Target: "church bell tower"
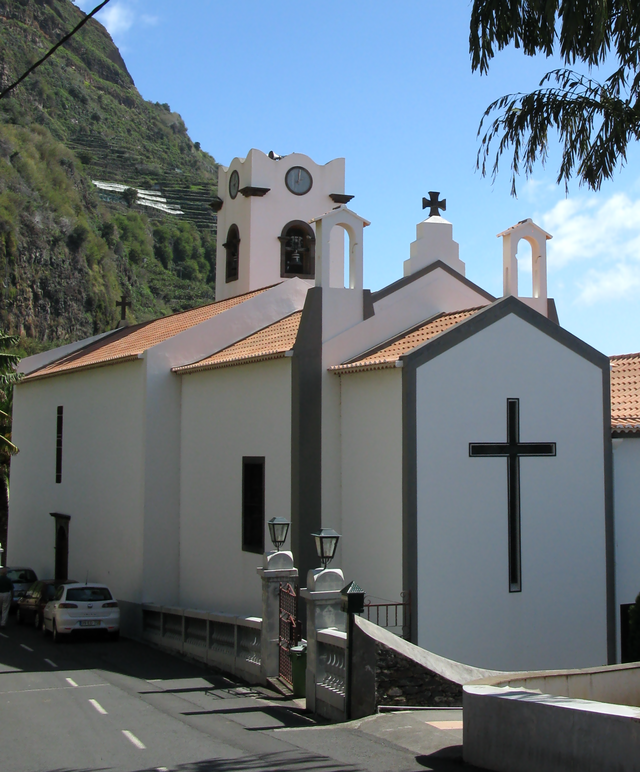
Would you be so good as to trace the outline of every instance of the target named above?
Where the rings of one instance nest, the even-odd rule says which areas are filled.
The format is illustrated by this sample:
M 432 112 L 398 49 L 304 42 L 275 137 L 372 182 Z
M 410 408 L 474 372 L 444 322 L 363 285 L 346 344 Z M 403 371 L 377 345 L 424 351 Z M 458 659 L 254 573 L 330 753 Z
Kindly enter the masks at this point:
M 251 149 L 246 158 L 235 158 L 228 167 L 219 167 L 218 196 L 213 206 L 218 216 L 216 278 L 216 301 L 230 298 L 295 277 L 314 283 L 316 274 L 316 239 L 315 224 L 309 221 L 337 206 L 348 203 L 352 196 L 344 195 L 345 163 L 343 158 L 335 159 L 324 165 L 318 165 L 306 155 L 295 153 L 283 156 Z

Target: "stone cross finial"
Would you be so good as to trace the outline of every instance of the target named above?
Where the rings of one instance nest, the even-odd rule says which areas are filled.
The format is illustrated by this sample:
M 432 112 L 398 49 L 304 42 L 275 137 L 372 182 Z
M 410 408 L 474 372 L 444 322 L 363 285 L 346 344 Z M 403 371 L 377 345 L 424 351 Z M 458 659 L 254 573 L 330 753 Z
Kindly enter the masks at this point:
M 126 297 L 124 293 L 123 295 L 122 293 L 121 300 L 116 302 L 116 307 L 121 307 L 121 321 L 126 321 L 126 313 L 127 307 L 131 308 L 131 304 Z
M 434 216 L 439 216 L 439 209 L 446 211 L 446 199 L 440 201 L 439 196 L 439 192 L 429 191 L 429 199 L 423 197 L 422 202 L 422 208 L 424 209 L 428 207 L 430 208 L 429 217 Z

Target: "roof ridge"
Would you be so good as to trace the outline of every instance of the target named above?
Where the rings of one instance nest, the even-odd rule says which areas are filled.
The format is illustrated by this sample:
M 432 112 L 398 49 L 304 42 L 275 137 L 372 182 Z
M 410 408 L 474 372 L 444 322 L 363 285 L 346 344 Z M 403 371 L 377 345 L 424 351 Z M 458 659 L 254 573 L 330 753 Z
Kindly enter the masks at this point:
M 199 369 L 198 365 L 215 356 L 220 356 L 226 351 L 240 345 L 255 336 L 297 315 L 302 316 L 302 309 L 298 309 L 274 321 L 219 349 L 215 350 L 209 354 L 193 362 L 171 368 L 171 372 L 178 373 L 192 369 Z M 246 357 L 248 359 L 253 359 L 277 353 L 275 349 Z M 229 360 L 219 360 L 222 361 L 235 361 L 234 358 Z M 201 369 L 207 369 L 205 365 Z
M 485 306 L 478 306 L 476 307 L 449 312 L 444 311 L 438 312 L 422 321 L 392 336 L 381 343 L 376 345 L 341 364 L 345 366 L 356 362 L 368 356 L 370 356 L 392 345 L 396 342 L 420 329 L 428 324 L 432 323 L 438 319 L 452 316 L 458 314 L 467 313 L 471 311 L 477 311 Z
M 608 358 L 611 360 L 620 360 L 634 358 L 640 358 L 640 352 L 635 352 L 637 353 L 632 353 L 616 355 L 612 355 Z

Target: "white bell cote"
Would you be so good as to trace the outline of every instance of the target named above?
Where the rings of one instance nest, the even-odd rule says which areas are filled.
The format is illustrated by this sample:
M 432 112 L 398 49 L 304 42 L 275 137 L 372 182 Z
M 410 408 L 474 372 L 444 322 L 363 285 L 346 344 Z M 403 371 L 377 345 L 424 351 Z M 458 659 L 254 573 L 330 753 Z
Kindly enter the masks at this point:
M 503 292 L 504 296 L 512 295 L 536 310 L 544 316 L 548 316 L 547 273 L 547 265 L 546 242 L 553 237 L 537 225 L 529 217 L 497 235 L 503 238 Z M 519 294 L 517 249 L 519 242 L 523 239 L 528 242 L 531 247 L 532 263 L 532 291 L 531 296 L 523 296 Z

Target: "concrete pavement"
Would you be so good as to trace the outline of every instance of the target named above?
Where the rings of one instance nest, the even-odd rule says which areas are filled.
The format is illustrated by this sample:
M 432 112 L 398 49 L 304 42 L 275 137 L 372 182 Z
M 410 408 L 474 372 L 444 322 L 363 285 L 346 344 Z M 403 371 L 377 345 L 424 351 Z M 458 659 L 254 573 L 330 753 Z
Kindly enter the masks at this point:
M 55 645 L 34 629 L 16 626 L 14 617 L 0 638 L 0 768 L 5 772 L 86 772 L 111 769 L 120 772 L 148 772 L 165 769 L 174 772 L 265 772 L 276 769 L 288 772 L 399 772 L 472 770 L 461 762 L 461 711 L 427 711 L 384 714 L 339 725 L 331 725 L 307 714 L 299 701 L 287 700 L 266 689 L 252 687 L 132 641 L 109 642 L 94 638 Z

